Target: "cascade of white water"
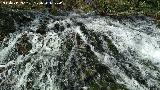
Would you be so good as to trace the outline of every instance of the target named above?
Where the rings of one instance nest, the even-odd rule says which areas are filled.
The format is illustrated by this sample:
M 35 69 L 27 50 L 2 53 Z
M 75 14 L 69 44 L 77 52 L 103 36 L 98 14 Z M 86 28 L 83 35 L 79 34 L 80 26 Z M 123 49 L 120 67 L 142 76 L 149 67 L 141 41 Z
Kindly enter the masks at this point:
M 156 28 L 156 25 L 148 23 L 144 21 L 139 21 L 138 19 L 135 23 L 140 25 L 138 26 L 134 26 L 132 23 L 123 21 L 127 24 L 123 24 L 118 22 L 119 21 L 114 21 L 109 19 L 99 18 L 96 19 L 91 21 L 90 19 L 77 19 L 80 21 L 84 23 L 87 27 L 87 29 L 90 29 L 96 32 L 99 32 L 104 34 L 110 38 L 114 44 L 118 49 L 121 53 L 124 53 L 128 55 L 127 57 L 129 58 L 131 63 L 136 66 L 139 67 L 144 77 L 149 77 L 146 75 L 150 73 L 154 78 L 157 78 L 159 74 L 160 73 L 156 71 L 158 70 L 152 70 L 148 67 L 144 65 L 142 65 L 142 62 L 148 61 L 148 60 L 154 64 L 159 67 L 159 63 L 160 57 L 159 58 L 160 48 L 160 43 L 159 45 L 160 38 L 159 33 L 160 35 L 160 29 Z M 123 80 L 117 81 L 127 85 L 129 89 L 137 90 L 137 89 L 142 90 L 146 90 L 148 89 L 144 86 L 139 84 L 134 78 L 129 78 L 126 74 L 125 76 L 124 72 L 119 69 L 118 66 L 114 66 L 113 62 L 117 60 L 112 59 L 115 57 L 108 56 L 107 52 L 105 57 L 104 59 L 104 63 L 108 66 L 110 66 L 112 72 L 116 74 L 119 74 Z M 147 84 L 151 87 L 154 86 L 159 86 L 157 81 L 150 78 L 150 79 L 147 80 Z M 133 51 L 138 55 L 135 56 L 127 50 L 129 50 L 129 49 Z M 113 25 L 108 25 L 108 23 L 109 22 Z M 142 31 L 145 30 L 146 28 L 146 31 Z M 150 34 L 147 33 L 150 32 Z M 149 31 L 152 30 L 154 31 Z
M 78 89 L 82 89 L 86 90 L 96 86 L 92 85 L 99 85 L 99 87 L 103 87 L 106 83 L 100 83 L 101 78 L 106 80 L 103 76 L 112 77 L 113 75 L 115 82 L 108 80 L 112 83 L 126 86 L 126 88 L 133 90 L 143 90 L 156 89 L 160 89 L 159 79 L 160 71 L 160 55 L 160 31 L 152 21 L 149 17 L 144 20 L 140 20 L 134 17 L 134 22 L 127 19 L 120 21 L 114 19 L 109 17 L 89 16 L 81 17 L 81 15 L 75 14 L 71 14 L 68 16 L 53 17 L 46 21 L 42 22 L 44 16 L 38 17 L 30 22 L 29 26 L 21 27 L 22 31 L 17 30 L 16 32 L 12 33 L 1 42 L 0 51 L 0 71 L 2 68 L 2 73 L 0 72 L 0 85 L 13 85 L 16 90 L 26 89 L 31 88 L 45 90 Z M 42 23 L 46 26 L 45 30 L 45 34 L 36 33 Z M 103 69 L 96 69 L 100 63 L 107 70 L 107 75 Z M 77 22 L 81 22 L 85 28 L 82 28 L 82 25 L 78 25 Z M 110 85 L 106 87 L 110 90 Z M 90 84 L 91 81 L 95 83 Z M 98 49 L 102 49 L 101 51 Z

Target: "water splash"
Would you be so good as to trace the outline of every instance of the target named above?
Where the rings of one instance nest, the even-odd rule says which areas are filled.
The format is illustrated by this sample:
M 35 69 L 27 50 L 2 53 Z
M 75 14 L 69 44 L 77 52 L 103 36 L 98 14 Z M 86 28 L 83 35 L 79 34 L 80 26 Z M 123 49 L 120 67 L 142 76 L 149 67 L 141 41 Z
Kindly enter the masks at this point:
M 26 89 L 55 90 L 69 90 L 73 89 L 78 90 L 82 89 L 84 90 L 101 89 L 103 90 L 116 89 L 147 90 L 152 89 L 160 89 L 160 84 L 159 82 L 160 78 L 159 63 L 160 59 L 159 55 L 160 51 L 160 34 L 159 30 L 154 23 L 153 20 L 147 17 L 134 17 L 136 16 L 118 19 L 120 18 L 94 16 L 71 14 L 68 16 L 57 16 L 53 17 L 40 14 L 36 14 L 34 20 L 27 23 L 27 25 L 17 25 L 18 29 L 22 29 L 8 35 L 2 42 L 0 48 L 0 82 L 1 86 L 13 85 L 16 90 Z M 39 28 L 42 26 L 44 28 Z

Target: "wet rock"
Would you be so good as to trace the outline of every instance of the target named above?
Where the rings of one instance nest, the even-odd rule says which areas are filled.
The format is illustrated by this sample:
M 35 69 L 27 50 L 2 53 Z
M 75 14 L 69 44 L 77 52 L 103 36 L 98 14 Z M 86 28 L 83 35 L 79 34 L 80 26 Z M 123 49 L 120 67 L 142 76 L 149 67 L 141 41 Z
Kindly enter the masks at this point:
M 60 25 L 59 23 L 56 23 L 54 27 L 54 32 L 57 32 L 55 33 L 61 32 L 65 30 L 65 27 Z
M 77 25 L 80 26 L 80 29 L 85 36 L 86 36 L 90 43 L 90 44 L 94 46 L 95 50 L 100 52 L 104 52 L 104 50 L 102 46 L 103 46 L 103 42 L 101 38 L 102 38 L 100 34 L 100 33 L 95 32 L 97 33 L 93 32 L 91 31 L 93 30 L 87 30 L 87 29 L 85 25 L 86 24 L 81 23 L 83 22 L 78 22 Z
M 55 25 L 55 29 L 59 29 L 60 26 L 57 22 Z
M 26 12 L 20 11 L 18 12 L 12 12 L 11 15 L 13 19 L 14 19 L 17 24 L 17 25 L 22 26 L 24 26 L 28 24 L 32 21 L 33 21 L 34 17 L 35 18 L 33 14 L 29 12 Z
M 47 25 L 48 23 L 49 25 L 49 22 L 50 18 L 46 17 L 44 17 L 40 19 L 39 22 L 40 25 L 36 31 L 36 33 L 40 33 L 42 35 L 46 34 L 47 30 L 48 30 Z
M 0 73 L 1 73 L 5 70 L 5 66 L 4 65 L 0 65 Z
M 59 28 L 60 32 L 64 31 L 65 30 L 64 26 L 60 26 Z
M 4 41 L 3 40 L 7 35 L 7 33 L 2 31 L 0 31 L 0 41 Z
M 20 55 L 24 55 L 28 53 L 32 48 L 32 44 L 27 40 L 29 39 L 26 34 L 24 35 L 23 35 L 21 39 L 17 40 L 20 41 L 16 44 L 17 50 L 17 51 Z
M 10 15 L 2 12 L 0 12 L 0 41 L 1 41 L 10 33 L 12 33 L 16 31 L 16 29 L 14 21 L 12 17 L 10 16 L 8 16 Z
M 67 28 L 70 28 L 71 26 L 68 22 L 67 24 Z
M 15 24 L 13 19 L 10 15 L 9 13 L 0 12 L 0 31 L 7 32 L 5 33 L 10 33 L 15 32 L 16 29 Z
M 36 31 L 36 33 L 40 33 L 42 35 L 46 34 L 46 25 L 42 24 Z
M 10 33 L 12 33 L 16 31 L 16 29 L 20 27 L 20 26 L 24 26 L 29 24 L 33 19 L 34 18 L 34 14 L 30 12 L 18 11 L 14 11 L 6 9 L 0 9 L 0 41 L 1 41 Z

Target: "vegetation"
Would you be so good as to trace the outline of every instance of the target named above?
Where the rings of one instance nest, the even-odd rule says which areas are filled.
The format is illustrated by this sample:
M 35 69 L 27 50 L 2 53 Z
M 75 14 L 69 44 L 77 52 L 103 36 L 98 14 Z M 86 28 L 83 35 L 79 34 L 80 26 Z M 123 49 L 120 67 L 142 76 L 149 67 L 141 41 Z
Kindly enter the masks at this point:
M 95 10 L 97 14 L 104 15 L 124 15 L 137 14 L 141 14 L 153 17 L 159 20 L 160 20 L 160 0 L 62 0 L 63 3 L 59 5 L 56 5 L 53 3 L 51 14 L 55 14 L 57 10 L 74 10 L 87 12 Z M 11 5 L 6 5 L 2 4 L 3 1 L 11 1 L 9 0 L 1 0 L 0 3 L 1 3 L 0 5 L 2 7 L 7 7 L 15 9 L 34 10 L 41 10 L 39 11 L 45 10 L 45 5 L 35 4 L 38 2 L 43 2 L 46 0 L 10 0 L 14 2 L 19 2 L 23 1 L 26 2 L 30 2 L 25 4 Z M 56 2 L 60 2 L 61 0 L 56 0 L 53 1 Z

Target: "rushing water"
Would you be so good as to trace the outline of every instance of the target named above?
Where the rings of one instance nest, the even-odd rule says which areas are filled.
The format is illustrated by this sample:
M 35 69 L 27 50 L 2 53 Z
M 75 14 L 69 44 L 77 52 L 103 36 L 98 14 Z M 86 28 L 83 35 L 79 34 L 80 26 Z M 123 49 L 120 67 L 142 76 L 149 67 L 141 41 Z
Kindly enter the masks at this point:
M 0 87 L 4 86 L 11 87 L 15 90 L 83 90 L 115 90 L 119 89 L 136 90 L 156 90 L 160 89 L 160 29 L 157 28 L 156 25 L 152 19 L 147 17 L 141 16 L 119 17 L 103 17 L 91 15 L 84 15 L 76 14 L 72 13 L 65 16 L 53 16 L 32 12 L 33 20 L 21 25 L 15 20 L 16 31 L 10 34 L 0 42 Z

